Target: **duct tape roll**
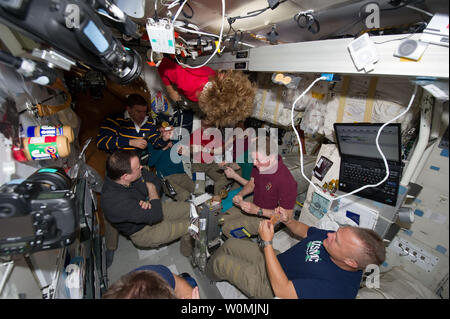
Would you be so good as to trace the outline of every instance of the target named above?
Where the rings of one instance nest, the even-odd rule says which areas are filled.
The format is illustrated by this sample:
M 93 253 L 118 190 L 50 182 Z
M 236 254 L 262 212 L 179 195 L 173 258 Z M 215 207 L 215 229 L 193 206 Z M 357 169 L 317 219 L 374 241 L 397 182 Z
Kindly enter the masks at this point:
M 401 207 L 398 212 L 398 217 L 399 221 L 412 224 L 414 221 L 414 209 L 409 207 Z

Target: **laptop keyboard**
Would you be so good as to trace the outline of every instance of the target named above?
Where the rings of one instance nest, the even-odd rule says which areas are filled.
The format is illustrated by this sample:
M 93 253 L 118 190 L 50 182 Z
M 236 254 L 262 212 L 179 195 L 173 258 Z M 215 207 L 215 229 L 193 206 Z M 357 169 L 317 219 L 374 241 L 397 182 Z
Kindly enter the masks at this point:
M 353 163 L 344 162 L 341 167 L 342 167 L 341 177 L 339 183 L 339 189 L 346 192 L 350 192 L 363 186 L 370 184 L 377 184 L 385 177 L 386 171 L 384 168 L 379 168 L 373 167 L 369 168 Z M 389 176 L 386 182 L 374 188 L 368 188 L 357 193 L 360 196 L 391 205 L 395 205 L 396 203 L 399 181 L 399 172 L 391 170 Z

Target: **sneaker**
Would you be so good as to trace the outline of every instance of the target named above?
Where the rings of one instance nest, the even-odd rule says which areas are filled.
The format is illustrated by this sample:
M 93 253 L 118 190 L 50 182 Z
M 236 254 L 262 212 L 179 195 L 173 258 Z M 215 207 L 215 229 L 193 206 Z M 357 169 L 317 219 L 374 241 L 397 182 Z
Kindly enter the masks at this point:
M 180 240 L 180 251 L 183 256 L 188 257 L 192 255 L 193 249 L 193 240 L 190 234 L 186 234 L 182 236 Z

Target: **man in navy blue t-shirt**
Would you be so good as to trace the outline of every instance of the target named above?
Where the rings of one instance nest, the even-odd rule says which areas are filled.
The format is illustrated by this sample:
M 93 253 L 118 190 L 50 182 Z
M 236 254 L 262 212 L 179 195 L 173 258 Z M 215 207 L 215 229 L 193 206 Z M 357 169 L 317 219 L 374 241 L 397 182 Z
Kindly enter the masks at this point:
M 214 280 L 227 280 L 236 286 L 248 296 L 255 298 L 298 298 L 302 299 L 315 298 L 323 299 L 328 298 L 355 298 L 360 286 L 362 272 L 369 264 L 381 265 L 385 258 L 385 248 L 382 240 L 373 230 L 349 226 L 340 227 L 337 232 L 318 229 L 289 218 L 284 208 L 278 207 L 275 212 L 294 235 L 301 236 L 303 240 L 283 253 L 277 256 L 272 246 L 274 231 L 273 225 L 270 220 L 265 220 L 260 223 L 259 231 L 261 252 L 254 242 L 237 239 L 228 239 L 211 258 L 207 266 L 207 275 Z

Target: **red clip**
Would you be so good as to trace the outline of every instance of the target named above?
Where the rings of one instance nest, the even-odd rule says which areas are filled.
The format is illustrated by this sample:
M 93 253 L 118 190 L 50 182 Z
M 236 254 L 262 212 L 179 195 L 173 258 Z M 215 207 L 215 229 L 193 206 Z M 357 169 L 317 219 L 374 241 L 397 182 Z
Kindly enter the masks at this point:
M 21 148 L 17 146 L 13 145 L 12 148 L 12 155 L 15 160 L 20 162 L 24 162 L 28 161 L 24 153 L 24 150 Z

